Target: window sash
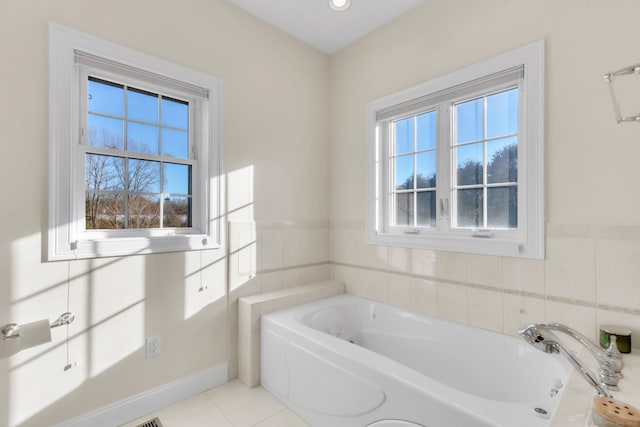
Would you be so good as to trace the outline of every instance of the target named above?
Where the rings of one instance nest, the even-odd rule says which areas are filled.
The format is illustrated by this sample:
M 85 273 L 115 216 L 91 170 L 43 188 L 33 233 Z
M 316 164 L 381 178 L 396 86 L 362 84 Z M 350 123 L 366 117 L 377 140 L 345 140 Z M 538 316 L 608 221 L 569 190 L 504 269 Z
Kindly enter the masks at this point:
M 519 161 L 517 186 L 518 188 L 518 226 L 514 228 L 456 227 L 457 204 L 454 198 L 456 189 L 475 188 L 489 188 L 508 185 L 504 183 L 472 186 L 455 186 L 455 157 L 452 153 L 456 146 L 503 138 L 491 138 L 454 145 L 454 117 L 453 110 L 456 104 L 518 87 L 518 130 L 523 129 L 524 98 L 522 94 L 524 73 L 523 66 L 518 66 L 456 87 L 421 97 L 387 108 L 376 111 L 376 125 L 380 139 L 380 157 L 386 162 L 379 184 L 384 190 L 385 196 L 380 199 L 382 217 L 378 220 L 378 227 L 381 233 L 412 235 L 451 236 L 455 237 L 472 236 L 485 229 L 492 237 L 511 240 L 521 240 L 526 232 L 524 225 L 526 202 L 524 198 L 525 168 Z M 414 193 L 414 212 L 413 225 L 397 225 L 394 198 L 397 193 L 417 190 L 396 190 L 394 186 L 395 176 L 393 161 L 396 156 L 393 150 L 393 123 L 405 119 L 429 112 L 436 111 L 436 227 L 417 225 L 415 214 L 417 207 Z M 518 138 L 518 159 L 524 158 L 525 144 Z M 486 202 L 483 206 L 483 216 L 486 220 Z
M 120 236 L 154 236 L 153 230 L 170 230 L 177 234 L 193 234 L 194 224 L 198 224 L 199 207 L 203 202 L 197 196 L 197 182 L 193 177 L 199 175 L 198 162 L 194 157 L 196 140 L 194 131 L 197 127 L 195 110 L 198 99 L 189 93 L 177 93 L 174 86 L 163 90 L 157 88 L 149 89 L 151 85 L 147 82 L 136 80 L 115 74 L 112 67 L 107 71 L 90 67 L 84 64 L 77 64 L 79 69 L 80 99 L 79 110 L 81 131 L 79 144 L 77 144 L 77 163 L 75 167 L 78 172 L 77 188 L 74 192 L 77 199 L 85 202 L 76 204 L 75 218 L 78 225 L 78 239 L 106 238 Z M 92 78 L 124 86 L 125 94 L 130 90 L 148 92 L 159 97 L 179 100 L 188 104 L 188 158 L 163 155 L 161 151 L 161 130 L 174 128 L 162 125 L 162 118 L 159 114 L 157 123 L 148 123 L 140 120 L 130 119 L 126 111 L 127 100 L 126 95 L 123 99 L 123 117 L 112 116 L 123 122 L 123 145 L 121 149 L 108 148 L 90 145 L 88 141 L 89 135 L 88 128 L 88 81 Z M 159 192 L 136 192 L 128 189 L 128 182 L 125 182 L 123 191 L 115 192 L 123 196 L 124 210 L 124 228 L 86 228 L 86 199 L 89 192 L 85 187 L 84 177 L 86 176 L 86 156 L 92 154 L 124 159 L 125 170 L 130 160 L 159 162 Z M 131 196 L 157 197 L 159 202 L 158 227 L 130 228 L 128 225 L 132 218 L 129 208 L 129 200 Z M 158 154 L 147 153 L 136 151 L 129 151 L 127 145 L 127 135 L 128 123 L 140 123 L 152 125 L 158 128 Z M 190 194 L 166 193 L 163 187 L 164 167 L 166 163 L 189 166 Z M 187 197 L 189 205 L 188 225 L 183 227 L 164 227 L 164 200 L 169 197 Z M 139 73 L 138 76 L 145 77 L 147 73 Z M 99 190 L 94 193 L 108 193 Z M 109 117 L 108 113 L 99 115 Z M 76 61 L 79 57 L 76 50 Z

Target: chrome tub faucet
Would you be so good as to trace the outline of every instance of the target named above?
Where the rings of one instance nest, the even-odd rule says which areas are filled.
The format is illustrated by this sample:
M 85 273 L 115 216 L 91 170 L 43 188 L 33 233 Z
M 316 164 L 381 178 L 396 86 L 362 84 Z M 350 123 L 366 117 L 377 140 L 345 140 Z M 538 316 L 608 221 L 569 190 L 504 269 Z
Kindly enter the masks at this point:
M 574 329 L 558 323 L 550 322 L 538 322 L 527 326 L 518 332 L 526 341 L 536 348 L 547 353 L 559 353 L 566 357 L 588 383 L 595 387 L 599 396 L 610 396 L 606 389 L 617 390 L 618 381 L 622 376 L 621 372 L 623 365 L 622 357 L 616 346 L 615 337 L 607 350 L 602 350 L 585 336 Z M 600 365 L 599 380 L 566 348 L 552 331 L 562 332 L 574 338 L 590 351 Z

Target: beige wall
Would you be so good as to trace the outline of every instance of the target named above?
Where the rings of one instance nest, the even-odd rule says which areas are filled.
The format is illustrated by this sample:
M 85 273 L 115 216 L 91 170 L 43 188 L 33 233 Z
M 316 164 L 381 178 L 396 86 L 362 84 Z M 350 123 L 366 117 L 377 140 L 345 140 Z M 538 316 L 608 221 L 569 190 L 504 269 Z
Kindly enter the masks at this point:
M 639 190 L 640 126 L 636 123 L 616 125 L 607 87 L 602 74 L 638 62 L 638 44 L 635 30 L 640 4 L 636 1 L 569 0 L 563 1 L 451 0 L 429 1 L 331 57 L 331 131 L 330 188 L 332 239 L 331 243 L 332 277 L 345 280 L 349 291 L 478 326 L 512 333 L 530 321 L 546 319 L 566 323 L 595 338 L 598 324 L 613 322 L 631 326 L 636 334 L 635 345 L 640 345 L 640 196 Z M 370 246 L 364 244 L 364 142 L 363 111 L 366 102 L 540 39 L 546 41 L 546 239 L 546 261 L 537 261 Z
M 328 151 L 327 147 L 328 57 L 265 24 L 223 0 L 190 0 L 182 2 L 167 0 L 102 1 L 90 0 L 0 0 L 0 125 L 0 177 L 3 201 L 0 217 L 0 325 L 55 317 L 69 308 L 78 317 L 70 328 L 69 360 L 75 367 L 62 371 L 67 362 L 66 330 L 54 329 L 51 344 L 34 348 L 0 361 L 0 426 L 37 426 L 50 425 L 229 361 L 231 376 L 235 375 L 235 334 L 233 312 L 237 295 L 328 277 Z M 235 264 L 228 269 L 227 247 L 218 250 L 72 262 L 45 263 L 41 258 L 47 215 L 48 21 L 53 21 L 218 77 L 224 81 L 223 163 L 226 179 L 227 219 L 242 221 L 258 220 L 252 244 L 255 250 L 257 236 L 266 237 L 268 257 L 242 258 L 242 269 Z M 153 335 L 162 336 L 162 355 L 153 359 L 144 358 L 144 338 Z M 324 243 L 320 249 L 305 250 L 317 236 Z M 229 295 L 226 274 L 237 278 Z
M 70 329 L 69 360 L 75 367 L 65 372 L 67 362 L 66 331 L 54 330 L 52 343 L 0 361 L 0 426 L 41 426 L 64 420 L 228 361 L 232 377 L 236 370 L 236 321 L 237 297 L 333 276 L 346 281 L 349 291 L 460 321 L 510 333 L 530 320 L 549 319 L 567 323 L 593 336 L 600 322 L 623 323 L 640 333 L 640 197 L 636 191 L 640 128 L 637 124 L 615 125 L 603 73 L 638 61 L 636 23 L 640 10 L 637 0 L 567 0 L 559 1 L 471 0 L 430 1 L 329 58 L 235 8 L 223 0 L 146 0 L 101 2 L 94 0 L 0 0 L 0 112 L 2 203 L 0 223 L 0 324 L 54 318 L 68 307 L 79 316 Z M 47 204 L 47 22 L 51 20 L 222 78 L 224 85 L 224 163 L 230 244 L 222 250 L 44 264 L 41 259 Z M 364 244 L 364 104 L 370 100 L 542 38 L 546 39 L 547 81 L 546 101 L 547 260 L 536 261 L 369 246 Z M 162 356 L 144 359 L 144 337 L 162 336 Z

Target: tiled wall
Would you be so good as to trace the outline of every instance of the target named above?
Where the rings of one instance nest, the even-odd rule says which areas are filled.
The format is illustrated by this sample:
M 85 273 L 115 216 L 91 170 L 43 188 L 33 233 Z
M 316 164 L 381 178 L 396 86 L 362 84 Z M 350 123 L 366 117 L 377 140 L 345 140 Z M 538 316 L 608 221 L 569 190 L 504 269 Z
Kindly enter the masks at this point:
M 329 228 L 327 222 L 257 221 L 234 221 L 229 223 L 229 284 L 228 307 L 230 349 L 229 360 L 229 377 L 233 378 L 237 376 L 238 312 L 238 298 L 268 292 L 329 279 L 330 275 L 329 252 Z
M 595 340 L 599 324 L 617 324 L 633 329 L 633 347 L 640 347 L 640 227 L 547 224 L 546 259 L 542 261 L 368 245 L 364 243 L 364 224 L 333 224 L 331 231 L 331 278 L 347 283 L 347 292 L 475 326 L 512 334 L 525 325 L 534 321 L 549 320 L 569 325 Z

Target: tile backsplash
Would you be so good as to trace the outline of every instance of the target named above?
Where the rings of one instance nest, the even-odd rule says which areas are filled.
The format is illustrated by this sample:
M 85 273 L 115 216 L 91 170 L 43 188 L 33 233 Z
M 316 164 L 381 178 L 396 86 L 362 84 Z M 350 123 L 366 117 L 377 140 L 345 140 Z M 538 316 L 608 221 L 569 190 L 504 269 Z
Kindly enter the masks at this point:
M 360 223 L 332 224 L 330 243 L 331 278 L 347 283 L 347 292 L 468 324 L 510 334 L 528 323 L 545 320 L 567 324 L 596 341 L 599 324 L 620 324 L 633 329 L 633 347 L 640 347 L 640 227 L 546 224 L 546 260 L 533 260 L 367 245 L 364 241 L 364 227 Z

